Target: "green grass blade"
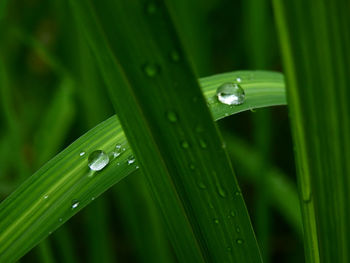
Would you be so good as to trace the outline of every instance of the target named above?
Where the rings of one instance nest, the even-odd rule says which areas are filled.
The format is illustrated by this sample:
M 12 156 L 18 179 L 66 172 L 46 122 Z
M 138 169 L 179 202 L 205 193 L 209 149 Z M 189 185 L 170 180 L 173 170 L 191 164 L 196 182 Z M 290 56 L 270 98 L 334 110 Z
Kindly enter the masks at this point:
M 153 2 L 151 12 L 148 5 L 141 1 L 129 2 L 88 1 L 78 2 L 71 1 L 77 17 L 84 26 L 87 38 L 96 56 L 110 93 L 111 100 L 120 119 L 127 137 L 140 164 L 161 212 L 176 255 L 180 261 L 204 262 L 228 262 L 235 261 L 260 262 L 260 254 L 243 199 L 218 133 L 203 99 L 202 95 L 179 43 L 165 6 L 162 1 Z M 239 233 L 223 219 L 233 210 L 237 210 L 236 224 L 242 229 Z M 126 23 L 129 30 L 124 30 Z
M 349 2 L 340 0 L 328 1 L 323 0 L 316 3 L 301 0 L 289 1 L 274 0 L 274 7 L 287 81 L 287 89 L 293 134 L 297 156 L 298 178 L 300 189 L 300 194 L 303 200 L 302 206 L 303 220 L 305 231 L 305 249 L 307 262 L 350 262 L 350 231 L 349 194 L 350 182 L 348 178 L 350 173 L 350 106 L 349 102 L 350 96 L 349 87 L 350 51 L 349 53 L 350 35 L 349 30 L 350 18 L 348 14 Z
M 46 164 L 25 182 L 10 196 L 0 204 L 0 261 L 12 262 L 18 259 L 72 216 L 103 192 L 129 174 L 136 170 L 136 165 L 127 165 L 127 157 L 132 154 L 116 117 L 112 117 L 91 130 L 77 140 Z M 214 102 L 213 95 L 220 84 L 230 79 L 235 79 L 238 73 L 234 72 L 206 78 L 200 80 L 205 95 L 210 103 L 210 109 L 214 110 L 215 120 L 238 112 L 259 107 L 285 104 L 283 79 L 280 74 L 267 72 L 244 72 L 249 75 L 256 75 L 256 79 L 248 79 L 241 85 L 246 89 L 248 103 L 244 104 L 238 109 Z M 126 150 L 121 156 L 114 160 L 102 171 L 92 174 L 87 167 L 87 155 L 98 148 L 110 153 L 114 149 L 116 143 L 124 143 Z M 72 210 L 72 200 L 80 201 L 78 208 Z M 79 155 L 81 151 L 87 152 L 83 157 Z M 276 81 L 277 74 L 280 82 Z M 262 95 L 258 94 L 261 89 Z

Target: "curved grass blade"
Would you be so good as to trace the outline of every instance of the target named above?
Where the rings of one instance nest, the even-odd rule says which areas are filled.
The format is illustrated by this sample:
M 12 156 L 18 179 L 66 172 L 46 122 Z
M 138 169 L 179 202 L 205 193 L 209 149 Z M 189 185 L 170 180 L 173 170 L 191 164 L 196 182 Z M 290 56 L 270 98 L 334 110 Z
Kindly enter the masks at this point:
M 0 205 L 0 261 L 7 262 L 14 262 L 94 199 L 123 178 L 137 170 L 137 162 L 128 165 L 128 158 L 132 153 L 126 141 L 125 136 L 115 116 L 114 116 L 95 127 L 73 143 L 41 168 L 4 201 Z M 236 78 L 238 73 L 233 72 L 206 78 L 200 80 L 204 94 L 209 102 L 210 108 L 214 110 L 213 115 L 218 119 L 242 111 L 260 107 L 285 104 L 284 85 L 281 74 L 266 72 L 250 72 L 256 74 L 256 78 L 244 81 L 242 85 L 246 91 L 248 103 L 241 105 L 239 109 L 216 103 L 213 96 L 217 87 L 224 82 Z M 125 151 L 115 159 L 112 159 L 107 167 L 101 171 L 92 173 L 87 166 L 87 156 L 96 149 L 100 149 L 112 154 L 117 143 L 122 144 Z M 79 204 L 76 208 L 72 209 L 72 203 Z M 82 152 L 86 152 L 83 156 L 79 156 Z M 276 81 L 277 75 L 280 81 Z M 263 91 L 261 96 L 259 90 Z

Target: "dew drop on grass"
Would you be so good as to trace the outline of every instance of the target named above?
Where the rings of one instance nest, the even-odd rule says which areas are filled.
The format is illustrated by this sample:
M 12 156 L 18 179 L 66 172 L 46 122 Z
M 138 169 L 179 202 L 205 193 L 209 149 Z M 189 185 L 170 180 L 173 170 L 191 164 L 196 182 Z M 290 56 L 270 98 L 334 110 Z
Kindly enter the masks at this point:
M 244 91 L 239 84 L 231 83 L 225 83 L 218 87 L 218 88 L 216 92 L 217 97 L 219 101 L 220 102 L 227 105 L 239 105 L 244 103 L 245 96 L 245 92 Z
M 127 164 L 130 165 L 134 163 L 135 163 L 135 158 L 132 154 L 131 156 L 129 156 L 127 160 Z
M 236 243 L 240 245 L 242 245 L 244 242 L 244 240 L 242 239 L 236 239 Z
M 234 217 L 236 216 L 236 213 L 233 211 L 231 211 L 230 214 L 233 218 Z
M 189 167 L 191 170 L 195 170 L 195 166 L 192 162 L 189 166 Z
M 125 148 L 123 148 L 121 144 L 116 144 L 115 149 L 113 152 L 113 157 L 116 158 L 122 154 L 125 150 Z
M 186 141 L 184 140 L 180 142 L 181 147 L 184 149 L 188 149 L 189 147 L 189 143 Z
M 199 188 L 204 190 L 205 189 L 208 187 L 202 182 L 199 182 L 198 185 Z
M 145 9 L 147 14 L 152 15 L 156 13 L 157 9 L 157 7 L 155 3 L 153 2 L 148 3 L 146 4 L 146 8 Z
M 86 155 L 85 154 L 85 151 L 81 151 L 79 155 L 82 156 Z
M 241 81 L 242 83 L 242 80 L 239 76 L 238 78 L 237 76 L 236 81 L 240 83 Z
M 168 111 L 166 114 L 166 116 L 169 121 L 173 123 L 177 122 L 177 120 L 178 118 L 176 113 L 172 111 Z
M 73 200 L 71 206 L 72 210 L 76 209 L 79 205 L 81 203 L 77 200 Z
M 44 195 L 44 197 L 42 198 L 46 199 L 50 196 L 48 195 Z
M 109 162 L 109 158 L 107 154 L 104 151 L 100 150 L 96 150 L 89 155 L 88 160 L 88 165 L 91 170 L 95 171 L 99 171 L 103 169 Z
M 219 223 L 219 220 L 215 218 L 214 220 L 213 220 L 216 225 L 220 224 Z
M 144 73 L 149 77 L 154 77 L 159 73 L 160 69 L 158 65 L 154 64 L 152 64 L 148 63 L 144 65 L 143 68 Z
M 173 62 L 179 62 L 180 58 L 180 57 L 179 53 L 175 50 L 172 50 L 170 53 L 170 57 Z
M 202 139 L 200 139 L 199 142 L 199 144 L 202 149 L 206 149 L 207 147 L 207 146 L 206 142 Z
M 59 222 L 62 222 L 64 220 L 61 218 L 59 218 Z
M 217 191 L 220 197 L 225 198 L 226 198 L 227 195 L 226 192 L 218 182 L 216 186 L 217 187 Z
M 232 248 L 230 247 L 228 247 L 226 248 L 227 252 L 232 252 Z
M 235 230 L 236 230 L 237 233 L 240 233 L 240 227 L 237 226 Z

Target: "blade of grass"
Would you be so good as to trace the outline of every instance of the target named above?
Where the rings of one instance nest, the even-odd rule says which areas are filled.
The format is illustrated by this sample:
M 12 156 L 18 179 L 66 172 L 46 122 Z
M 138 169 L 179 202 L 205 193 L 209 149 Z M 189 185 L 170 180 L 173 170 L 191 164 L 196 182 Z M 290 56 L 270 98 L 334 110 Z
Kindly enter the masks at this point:
M 13 262 L 18 259 L 44 238 L 61 225 L 100 194 L 129 174 L 136 170 L 136 165 L 127 165 L 127 157 L 132 154 L 123 132 L 115 117 L 112 117 L 88 132 L 47 163 L 25 182 L 12 194 L 0 204 L 0 261 Z M 235 78 L 243 72 L 233 72 L 206 78 L 199 80 L 203 87 L 203 91 L 206 96 L 215 119 L 220 119 L 232 114 L 257 107 L 277 105 L 282 105 L 286 103 L 284 95 L 284 83 L 280 74 L 267 72 L 245 72 L 249 77 L 252 73 L 256 78 L 246 80 L 242 85 L 246 92 L 248 102 L 236 108 L 216 103 L 213 98 L 216 88 L 222 83 Z M 124 143 L 126 150 L 121 156 L 114 160 L 103 170 L 94 174 L 87 168 L 87 155 L 98 148 L 110 153 L 114 149 L 116 143 Z M 72 210 L 72 200 L 79 200 L 79 207 Z M 79 154 L 82 150 L 86 152 L 82 158 Z
M 220 139 L 201 96 L 200 91 L 182 51 L 162 1 L 155 2 L 151 14 L 144 2 L 96 2 L 85 1 L 85 3 L 71 2 L 77 16 L 85 26 L 84 30 L 98 60 L 110 93 L 112 101 L 135 153 L 151 188 L 153 196 L 161 210 L 173 247 L 179 260 L 198 262 L 208 261 L 219 262 L 243 259 L 248 262 L 260 262 L 260 255 L 245 206 L 225 151 L 221 145 Z M 235 219 L 242 229 L 239 235 L 222 218 L 233 209 L 241 215 Z M 188 167 L 197 166 L 194 172 Z M 203 185 L 208 185 L 209 191 L 202 191 L 208 187 Z M 128 30 L 123 27 L 127 22 Z M 180 124 L 176 126 L 178 118 Z
M 350 107 L 349 79 L 350 57 L 349 47 L 350 41 L 349 27 L 350 23 L 350 18 L 347 14 L 350 6 L 348 1 L 337 0 L 333 1 L 319 1 L 315 4 L 303 0 L 287 1 L 273 0 L 275 14 L 288 85 L 287 89 L 293 136 L 296 149 L 300 195 L 303 201 L 302 206 L 303 220 L 305 231 L 305 249 L 307 262 L 349 262 L 350 233 L 349 192 L 350 185 L 348 177 L 350 173 L 350 123 L 349 119 Z

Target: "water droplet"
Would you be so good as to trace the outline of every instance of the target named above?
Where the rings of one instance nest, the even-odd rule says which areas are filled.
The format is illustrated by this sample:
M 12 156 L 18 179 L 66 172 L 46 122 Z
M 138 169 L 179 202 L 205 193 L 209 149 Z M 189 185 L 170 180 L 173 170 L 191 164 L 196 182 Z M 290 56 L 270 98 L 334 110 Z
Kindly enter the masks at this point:
M 233 211 L 231 211 L 230 214 L 233 218 L 234 217 L 236 216 L 236 213 Z
M 104 151 L 100 150 L 96 150 L 89 155 L 88 160 L 88 165 L 92 171 L 99 171 L 103 169 L 109 162 L 109 158 L 107 154 Z
M 168 120 L 173 123 L 177 122 L 177 118 L 178 120 L 176 113 L 172 111 L 168 111 L 166 114 Z
M 216 188 L 217 186 L 217 191 L 220 197 L 225 198 L 226 198 L 227 194 L 226 192 L 222 187 L 220 183 L 217 183 Z
M 155 3 L 153 2 L 151 2 L 147 4 L 145 9 L 147 14 L 152 15 L 156 13 L 157 9 L 157 7 Z
M 240 227 L 237 226 L 236 228 L 236 232 L 239 233 L 240 233 Z
M 148 63 L 144 65 L 143 68 L 144 73 L 149 77 L 154 77 L 159 73 L 160 69 L 158 65 L 154 64 L 152 64 Z
M 134 167 L 137 169 L 139 169 L 139 166 Z
M 189 166 L 189 167 L 191 170 L 195 170 L 195 166 L 192 162 Z
M 85 154 L 85 151 L 81 151 L 79 155 L 82 156 L 86 155 Z
M 244 242 L 244 240 L 242 239 L 236 239 L 236 243 L 240 245 L 242 245 Z
M 240 87 L 240 85 L 233 83 L 225 83 L 218 87 L 218 88 L 216 92 L 217 97 L 220 102 L 227 105 L 239 105 L 243 103 L 245 98 L 245 94 L 244 90 Z
M 170 57 L 173 62 L 178 62 L 180 60 L 180 56 L 178 52 L 176 50 L 172 50 L 170 53 Z
M 189 143 L 187 141 L 183 140 L 183 142 L 182 140 L 180 144 L 182 148 L 187 149 L 189 148 Z
M 48 195 L 44 195 L 44 197 L 42 198 L 46 199 L 50 196 Z
M 236 81 L 240 83 L 241 81 L 242 83 L 242 80 L 239 76 L 238 78 L 237 76 Z
M 61 218 L 59 218 L 59 222 L 62 222 L 64 220 Z
M 127 164 L 130 165 L 134 163 L 135 163 L 136 160 L 134 156 L 132 155 L 130 156 L 129 156 L 127 160 Z
M 206 189 L 207 187 L 203 182 L 199 182 L 198 185 L 199 188 L 202 189 Z
M 207 146 L 206 142 L 202 139 L 200 139 L 199 142 L 200 146 L 202 149 L 206 149 L 207 147 Z
M 91 197 L 92 202 L 94 199 L 95 201 L 95 197 Z
M 232 248 L 230 247 L 228 247 L 226 248 L 227 252 L 232 252 Z
M 125 148 L 123 148 L 121 144 L 116 144 L 115 149 L 113 152 L 113 157 L 116 158 L 122 154 L 125 150 Z
M 222 148 L 225 149 L 226 149 L 227 146 L 225 142 L 222 143 Z
M 73 199 L 72 204 L 71 206 L 72 210 L 78 207 L 80 203 L 78 200 L 74 200 Z
M 240 191 L 236 191 L 235 194 L 236 196 L 240 196 L 241 194 L 241 192 Z
M 214 221 L 214 223 L 218 225 L 219 224 L 219 220 L 215 218 L 213 221 Z

